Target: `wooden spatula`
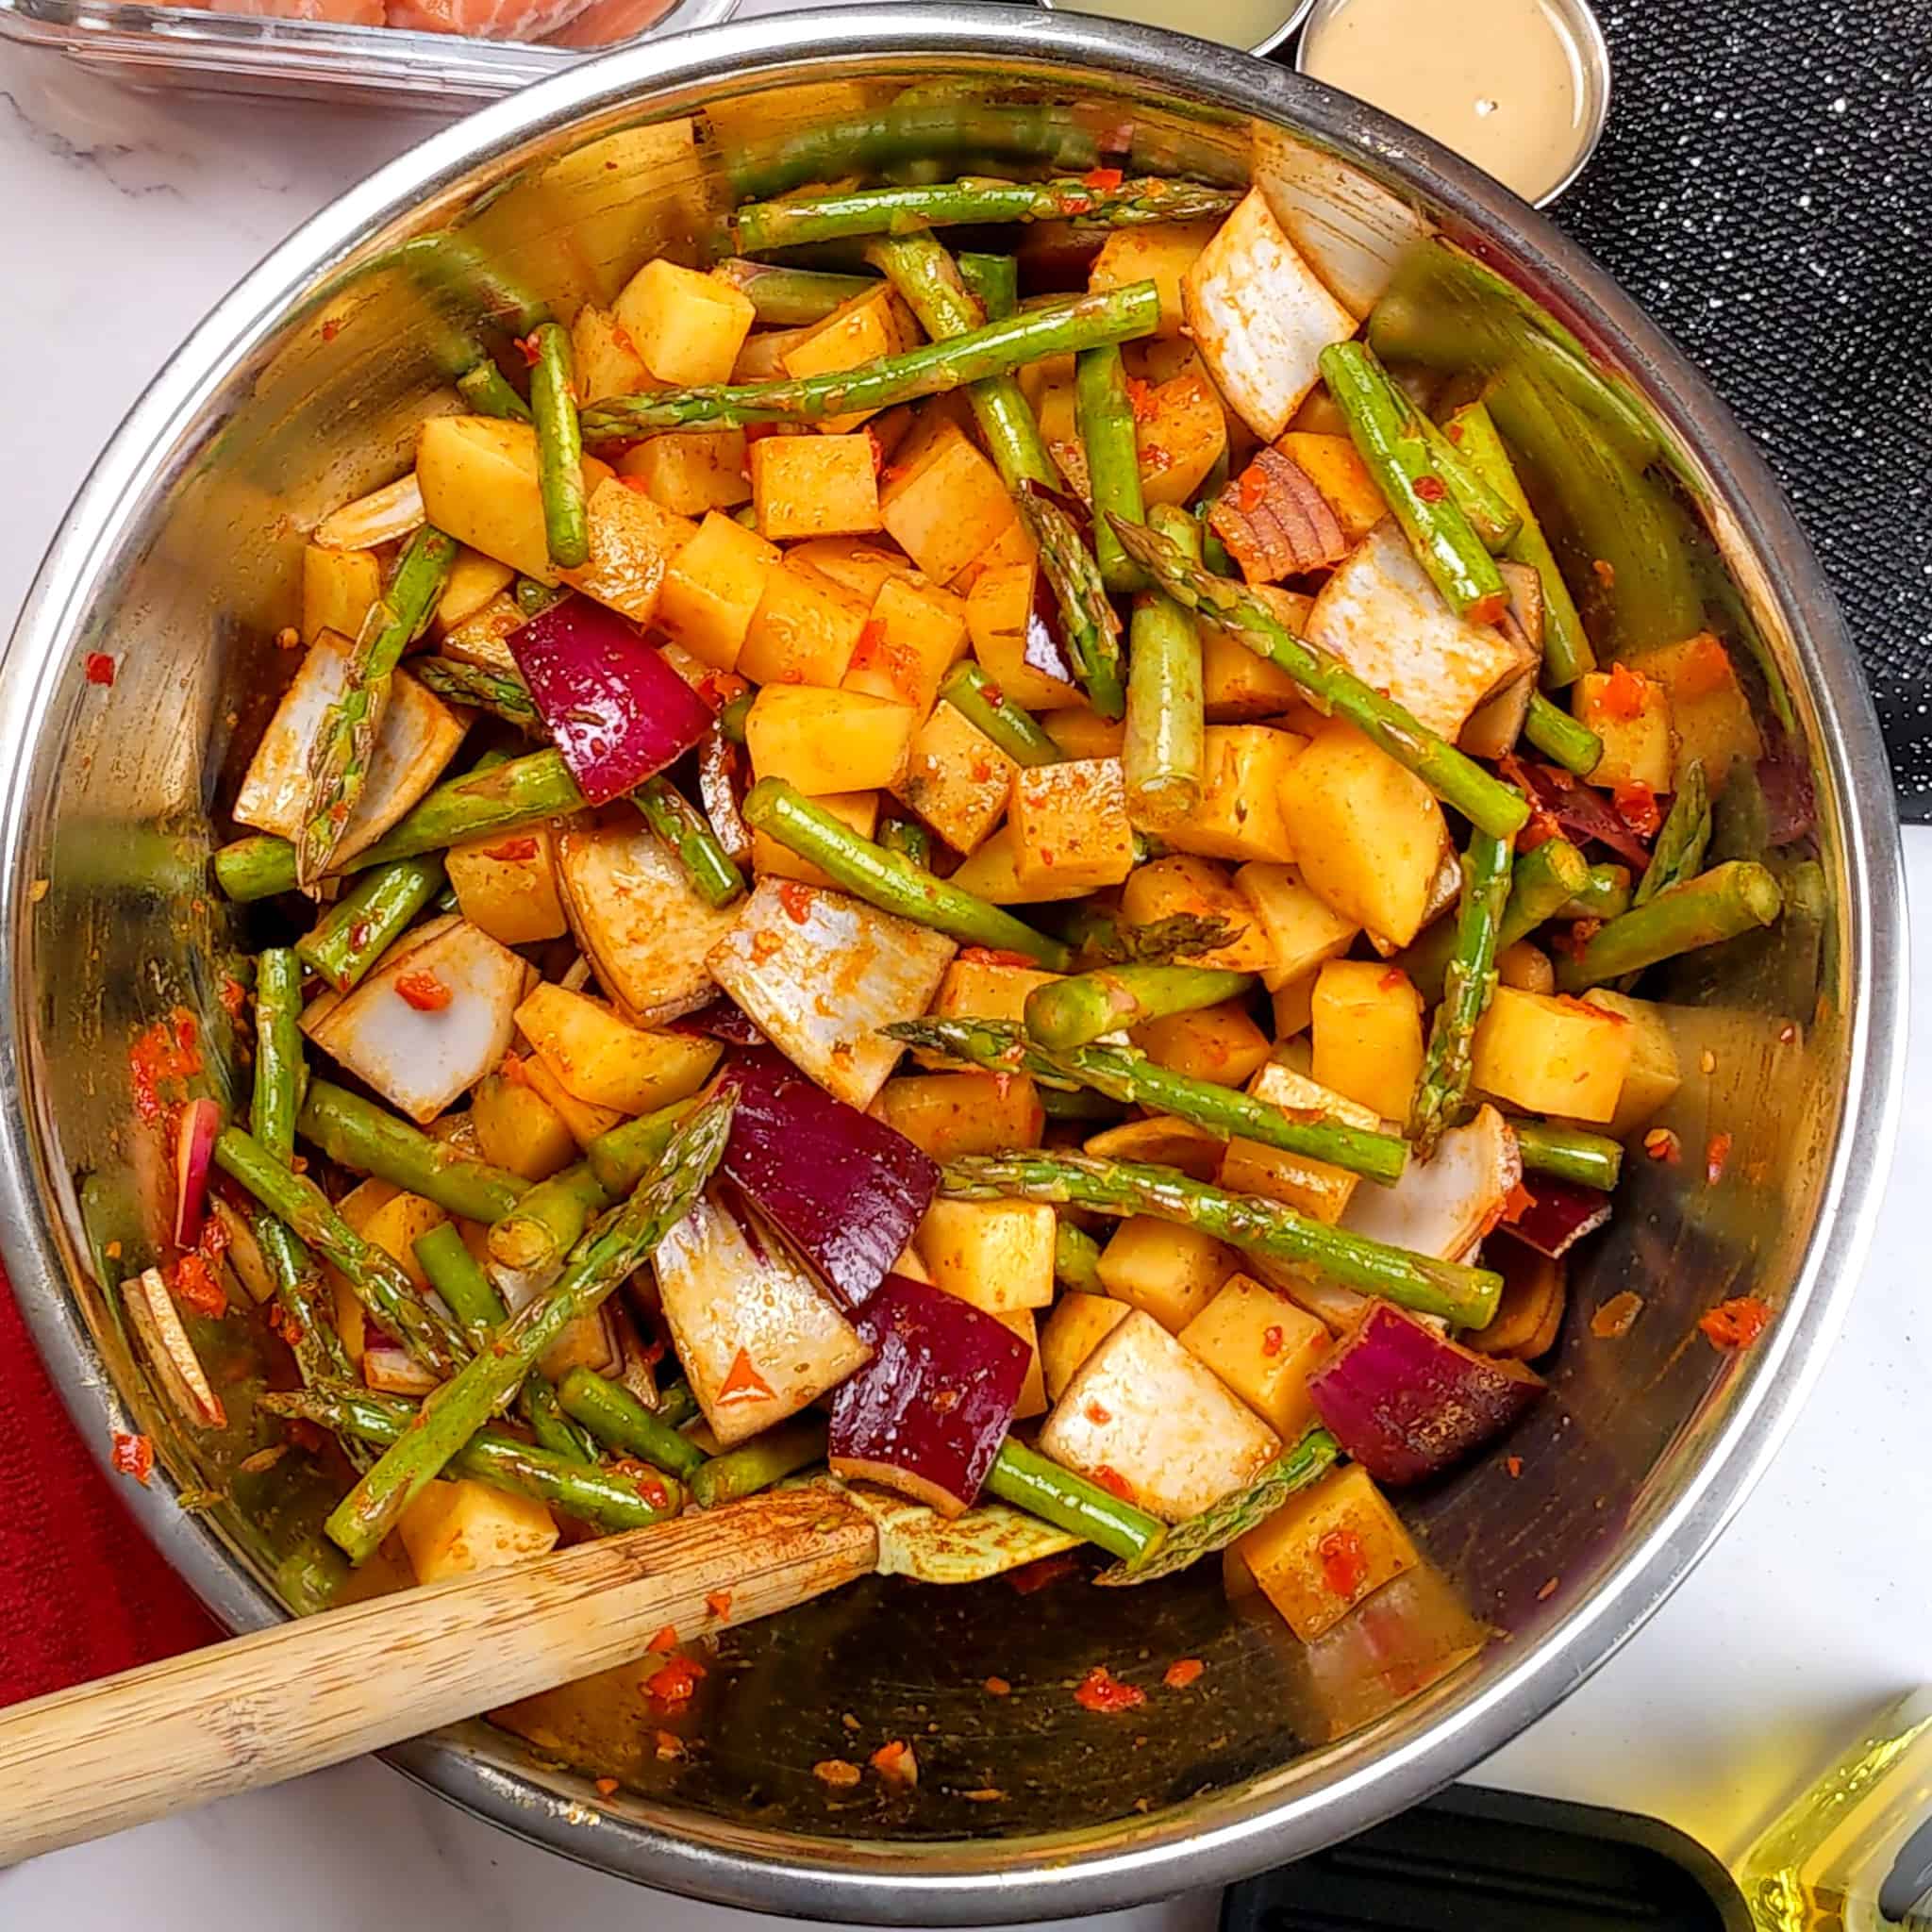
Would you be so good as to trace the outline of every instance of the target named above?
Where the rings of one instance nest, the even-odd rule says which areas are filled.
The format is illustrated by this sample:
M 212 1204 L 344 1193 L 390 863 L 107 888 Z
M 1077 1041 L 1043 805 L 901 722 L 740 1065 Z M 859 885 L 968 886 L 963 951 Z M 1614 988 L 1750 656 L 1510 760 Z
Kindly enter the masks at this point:
M 500 1568 L 332 1610 L 0 1710 L 0 1867 L 347 1759 L 640 1657 L 653 1635 L 668 1624 L 688 1639 L 772 1615 L 877 1571 L 953 1583 L 987 1576 L 1072 1545 L 1076 1540 L 994 1503 L 952 1523 L 898 1499 L 829 1486 L 791 1489 Z

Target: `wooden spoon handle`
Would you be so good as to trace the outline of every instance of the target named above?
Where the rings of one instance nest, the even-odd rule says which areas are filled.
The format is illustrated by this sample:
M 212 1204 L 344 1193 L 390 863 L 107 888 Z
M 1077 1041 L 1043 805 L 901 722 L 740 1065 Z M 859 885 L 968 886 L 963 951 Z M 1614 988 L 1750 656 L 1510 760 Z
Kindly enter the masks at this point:
M 325 1612 L 0 1710 L 0 1866 L 344 1760 L 641 1656 L 650 1638 L 668 1624 L 685 1640 L 778 1612 L 873 1572 L 877 1534 L 867 1517 L 834 1493 L 799 1491 L 770 1495 L 501 1568 Z

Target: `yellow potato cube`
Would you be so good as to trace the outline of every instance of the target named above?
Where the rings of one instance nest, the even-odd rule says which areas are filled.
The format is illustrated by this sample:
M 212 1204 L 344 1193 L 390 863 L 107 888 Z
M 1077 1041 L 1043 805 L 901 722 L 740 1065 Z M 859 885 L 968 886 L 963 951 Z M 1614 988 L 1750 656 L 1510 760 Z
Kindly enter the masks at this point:
M 723 1050 L 719 1042 L 694 1036 L 643 1031 L 588 996 L 542 982 L 526 996 L 515 1014 L 519 1029 L 558 1081 L 581 1102 L 632 1115 L 651 1111 L 694 1094 L 714 1067 Z
M 758 684 L 808 684 L 835 690 L 844 677 L 867 620 L 865 607 L 821 573 L 788 559 L 767 575 L 763 595 L 745 631 L 736 669 Z
M 564 1086 L 543 1059 L 533 1053 L 518 1061 L 520 1075 L 565 1123 L 580 1150 L 588 1147 L 594 1140 L 621 1123 L 625 1114 L 614 1108 L 581 1101 Z
M 967 949 L 951 961 L 929 1010 L 937 1016 L 974 1016 L 1023 1024 L 1025 999 L 1039 987 L 1058 980 L 1061 975 L 985 957 L 974 949 Z
M 1159 337 L 1181 338 L 1185 332 L 1180 282 L 1220 224 L 1212 218 L 1200 221 L 1113 229 L 1089 269 L 1090 291 L 1114 290 L 1143 280 L 1154 280 L 1160 296 Z
M 1498 953 L 1495 964 L 1500 984 L 1527 991 L 1552 994 L 1556 990 L 1554 966 L 1549 955 L 1527 941 L 1517 941 Z
M 1241 1138 L 1228 1142 L 1219 1169 L 1219 1185 L 1234 1192 L 1264 1194 L 1328 1224 L 1339 1223 L 1358 1184 L 1358 1175 L 1333 1164 Z M 1320 1112 L 1368 1132 L 1380 1129 L 1380 1118 L 1374 1110 L 1275 1060 L 1257 1070 L 1247 1090 L 1255 1097 L 1291 1113 Z
M 1075 685 L 1027 662 L 1026 653 L 1035 592 L 1036 564 L 1024 561 L 987 568 L 975 579 L 967 596 L 967 623 L 974 658 L 1008 699 L 1024 708 L 1047 711 L 1082 703 Z
M 427 1278 L 414 1252 L 414 1241 L 450 1218 L 444 1209 L 418 1194 L 398 1191 L 376 1207 L 367 1217 L 359 1230 L 363 1238 L 391 1257 L 403 1269 L 419 1293 L 427 1291 Z
M 1153 1317 L 1171 1333 L 1177 1334 L 1208 1303 L 1239 1264 L 1235 1251 L 1197 1230 L 1141 1214 L 1122 1221 L 1103 1248 L 1097 1266 L 1099 1278 L 1110 1296 Z
M 1084 891 L 1121 883 L 1133 868 L 1133 843 L 1121 763 L 1111 758 L 1073 761 L 1019 769 L 1013 776 L 1009 811 L 1017 874 L 1021 884 L 1079 885 Z
M 869 607 L 873 606 L 886 584 L 894 579 L 918 582 L 918 574 L 905 558 L 857 536 L 838 535 L 815 538 L 793 545 L 787 554 L 795 564 L 807 565 L 832 580 Z
M 821 322 L 805 329 L 780 358 L 786 375 L 802 377 L 855 369 L 876 358 L 898 354 L 924 340 L 905 303 L 883 283 L 878 289 L 852 298 Z M 824 419 L 821 426 L 829 433 L 838 434 L 855 429 L 875 411 L 857 410 Z
M 1071 1291 L 1059 1297 L 1040 1331 L 1039 1343 L 1047 1399 L 1056 1403 L 1074 1375 L 1097 1346 L 1131 1311 L 1127 1304 L 1108 1296 Z
M 1263 718 L 1279 718 L 1303 701 L 1301 688 L 1275 665 L 1257 656 L 1235 638 L 1207 625 L 1197 625 L 1203 666 L 1204 716 L 1209 724 L 1245 723 Z M 1284 604 L 1289 607 L 1291 627 L 1299 633 L 1312 600 L 1293 592 L 1278 591 L 1278 586 L 1257 587 L 1278 594 L 1266 599 L 1278 612 Z
M 1148 508 L 1159 505 L 1180 506 L 1191 501 L 1227 448 L 1227 426 L 1220 398 L 1205 375 L 1192 372 L 1178 375 L 1154 389 L 1136 410 L 1137 450 L 1143 499 Z
M 558 1542 L 558 1527 L 543 1503 L 467 1478 L 456 1481 L 435 1480 L 411 1501 L 396 1527 L 419 1586 L 510 1564 L 546 1553 Z
M 1262 971 L 1263 983 L 1272 992 L 1308 977 L 1318 966 L 1347 953 L 1359 928 L 1356 923 L 1341 915 L 1307 887 L 1293 865 L 1256 862 L 1241 866 L 1233 881 L 1270 948 L 1270 959 Z
M 762 438 L 751 447 L 753 502 L 760 534 L 777 540 L 870 532 L 882 528 L 872 443 L 863 434 L 835 436 Z
M 482 416 L 442 416 L 427 419 L 418 429 L 415 466 L 427 521 L 463 543 L 543 584 L 554 586 L 558 580 L 550 564 L 539 483 L 536 435 L 531 425 Z M 587 457 L 583 468 L 586 491 L 592 491 L 613 474 L 603 461 Z
M 1286 1443 L 1297 1441 L 1314 1421 L 1314 1408 L 1307 1385 L 1308 1375 L 1330 1347 L 1330 1336 L 1324 1324 L 1272 1288 L 1239 1272 L 1224 1282 L 1208 1304 L 1179 1332 L 1178 1341 L 1269 1424 Z
M 582 567 L 558 572 L 562 581 L 641 625 L 649 625 L 656 616 L 668 567 L 697 533 L 690 521 L 662 508 L 625 480 L 613 476 L 597 485 L 587 504 L 589 558 Z
M 1631 1055 L 1624 1084 L 1607 1131 L 1622 1140 L 1653 1119 L 1674 1096 L 1681 1084 L 1680 1061 L 1663 1009 L 1654 1002 L 1637 999 L 1602 987 L 1584 993 L 1583 1002 L 1624 1018 L 1631 1041 Z
M 893 788 L 895 796 L 953 848 L 967 856 L 977 852 L 1006 810 L 1017 763 L 951 705 L 938 705 L 911 736 L 904 774 Z
M 1591 783 L 1607 788 L 1641 784 L 1660 794 L 1672 790 L 1674 746 L 1669 697 L 1662 683 L 1619 664 L 1610 672 L 1587 672 L 1574 686 L 1574 708 L 1577 721 L 1595 733 L 1603 742 L 1603 754 L 1591 775 Z
M 1709 633 L 1701 633 L 1686 641 L 1643 654 L 1636 668 L 1665 686 L 1677 741 L 1672 789 L 1692 758 L 1701 759 L 1713 796 L 1721 791 L 1735 763 L 1754 763 L 1763 753 L 1763 740 L 1725 645 Z
M 1210 724 L 1205 728 L 1201 796 L 1195 808 L 1177 823 L 1161 822 L 1158 828 L 1166 843 L 1181 851 L 1236 861 L 1263 860 L 1285 864 L 1292 859 L 1295 850 L 1281 805 L 1282 788 L 1288 771 L 1308 741 L 1304 737 L 1265 724 Z
M 1053 1299 L 1057 1219 L 1051 1207 L 1026 1202 L 935 1200 L 928 1208 L 915 1241 L 937 1286 L 991 1313 L 1048 1307 Z
M 944 423 L 913 462 L 896 462 L 882 482 L 878 508 L 884 527 L 929 578 L 944 585 L 965 569 L 1017 519 L 1013 505 L 993 464 L 955 424 Z
M 1278 439 L 1274 446 L 1301 468 L 1327 502 L 1350 544 L 1357 542 L 1390 512 L 1390 508 L 1347 434 L 1325 434 L 1291 428 Z
M 1270 941 L 1258 924 L 1248 900 L 1237 888 L 1224 866 L 1191 855 L 1174 855 L 1138 866 L 1123 889 L 1121 909 L 1128 923 L 1144 925 L 1171 916 L 1184 915 L 1221 920 L 1236 934 L 1231 942 L 1211 952 L 1190 957 L 1190 964 L 1250 973 L 1263 973 L 1273 960 Z
M 664 630 L 701 660 L 718 670 L 734 671 L 770 578 L 783 558 L 777 546 L 729 518 L 714 511 L 705 516 L 697 530 L 669 564 L 660 595 L 657 621 Z
M 1404 1524 L 1363 1470 L 1352 1466 L 1332 1472 L 1242 1538 L 1237 1547 L 1269 1600 L 1303 1642 L 1313 1642 L 1364 1598 L 1416 1566 L 1421 1559 Z
M 1378 962 L 1334 959 L 1321 967 L 1312 996 L 1312 1077 L 1317 1083 L 1357 1102 L 1384 1120 L 1407 1121 L 1424 1054 L 1422 997 L 1405 973 Z
M 888 1080 L 874 1107 L 875 1114 L 935 1159 L 943 1162 L 967 1155 L 989 1155 L 1041 1144 L 1045 1117 L 1031 1077 L 974 1071 L 903 1076 Z
M 501 592 L 461 624 L 442 633 L 440 642 L 440 655 L 511 676 L 518 675 L 514 658 L 505 641 L 527 620 L 512 595 Z
M 546 1179 L 575 1159 L 578 1148 L 566 1122 L 537 1091 L 521 1078 L 523 1061 L 511 1057 L 517 1074 L 501 1071 L 487 1076 L 475 1091 L 471 1113 L 483 1158 L 533 1183 Z
M 1043 876 L 1024 882 L 1020 877 L 1013 828 L 1009 823 L 983 841 L 952 874 L 952 882 L 961 890 L 999 906 L 1042 903 L 1085 896 L 1086 888 Z
M 758 875 L 791 879 L 810 886 L 831 888 L 834 882 L 819 866 L 788 848 L 762 830 L 752 829 L 752 865 Z M 819 808 L 832 814 L 866 840 L 875 837 L 879 808 L 879 794 L 874 791 L 850 792 L 817 794 L 812 801 Z
M 623 290 L 615 303 L 615 319 L 630 339 L 649 373 L 660 381 L 681 387 L 726 383 L 756 317 L 754 304 L 741 291 L 660 257 L 648 262 Z
M 675 431 L 658 434 L 617 458 L 618 475 L 638 479 L 654 502 L 669 511 L 697 519 L 715 509 L 728 509 L 750 501 L 752 493 L 745 432 L 741 429 L 704 431 Z
M 558 885 L 552 830 L 546 823 L 513 831 L 493 833 L 450 848 L 445 868 L 463 917 L 505 945 L 513 946 L 562 937 L 568 926 Z
M 508 566 L 464 547 L 458 553 L 438 602 L 433 625 L 441 636 L 458 628 L 481 611 L 512 583 L 515 574 Z
M 1320 969 L 1316 968 L 1274 990 L 1272 998 L 1274 1029 L 1277 1041 L 1289 1041 L 1307 1029 L 1312 1024 L 1312 998 Z
M 571 330 L 573 384 L 580 406 L 656 387 L 652 376 L 628 335 L 611 312 L 588 304 L 578 311 Z
M 1352 726 L 1337 719 L 1323 727 L 1286 770 L 1281 788 L 1282 806 L 1304 882 L 1335 910 L 1398 947 L 1409 943 L 1424 921 L 1447 837 L 1441 807 L 1425 785 Z
M 1108 721 L 1086 707 L 1080 706 L 1048 711 L 1038 720 L 1066 758 L 1080 760 L 1122 758 L 1124 742 L 1124 720 Z
M 1031 1353 L 1014 1411 L 1014 1421 L 1024 1421 L 1044 1413 L 1048 1406 L 1043 1377 L 1036 1310 L 1028 1308 L 999 1311 L 993 1317 L 1025 1343 Z
M 381 593 L 381 563 L 374 551 L 331 549 L 312 542 L 305 546 L 303 562 L 302 637 L 310 645 L 325 629 L 353 640 L 357 637 L 367 613 Z
M 897 785 L 907 774 L 908 747 L 918 716 L 911 707 L 845 691 L 805 685 L 769 684 L 758 691 L 745 721 L 745 737 L 755 776 L 782 778 L 808 795 L 862 791 Z
M 1594 1124 L 1607 1124 L 1614 1118 L 1635 1049 L 1637 1029 L 1628 1019 L 1605 1006 L 1559 995 L 1540 995 L 1499 986 L 1474 1035 L 1473 1076 L 1475 1087 L 1500 1100 L 1531 1112 L 1554 1114 Z
M 951 588 L 962 594 L 969 592 L 982 572 L 1022 564 L 1035 564 L 1038 559 L 1037 548 L 1024 524 L 1016 517 L 1014 521 L 952 581 Z
M 1086 1153 L 1100 1158 L 1147 1163 L 1172 1167 L 1199 1180 L 1213 1180 L 1226 1142 L 1204 1129 L 1168 1116 L 1153 1115 L 1126 1121 L 1087 1138 L 1082 1146 Z
M 1224 1086 L 1240 1086 L 1268 1060 L 1271 1041 L 1250 1018 L 1242 1002 L 1235 1000 L 1195 1011 L 1165 1016 L 1132 1029 L 1128 1038 L 1157 1062 L 1187 1076 Z
M 881 584 L 873 601 L 871 614 L 843 681 L 844 689 L 912 706 L 922 716 L 933 708 L 943 675 L 968 652 L 964 601 L 947 591 L 895 576 Z
M 539 1373 L 552 1382 L 562 1380 L 574 1368 L 584 1367 L 600 1375 L 617 1374 L 623 1364 L 609 1308 L 595 1310 L 570 1323 L 558 1338 L 539 1358 Z

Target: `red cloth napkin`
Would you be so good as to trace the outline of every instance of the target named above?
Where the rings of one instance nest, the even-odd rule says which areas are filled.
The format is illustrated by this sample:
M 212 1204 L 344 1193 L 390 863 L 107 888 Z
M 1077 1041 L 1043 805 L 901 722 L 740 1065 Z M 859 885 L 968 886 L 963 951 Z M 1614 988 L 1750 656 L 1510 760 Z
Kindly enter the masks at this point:
M 25 1699 L 216 1641 L 221 1632 L 139 1531 L 110 1482 L 93 1464 L 45 1374 L 4 1276 L 0 1274 L 0 1705 Z

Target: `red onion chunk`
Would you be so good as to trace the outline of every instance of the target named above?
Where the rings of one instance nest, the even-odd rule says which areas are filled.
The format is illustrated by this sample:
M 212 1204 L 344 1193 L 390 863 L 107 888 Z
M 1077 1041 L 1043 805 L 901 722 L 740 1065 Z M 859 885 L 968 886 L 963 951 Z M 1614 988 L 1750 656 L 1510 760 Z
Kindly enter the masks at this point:
M 727 996 L 721 994 L 699 1009 L 665 1023 L 665 1030 L 686 1035 L 718 1040 L 735 1045 L 756 1047 L 766 1045 L 766 1037 L 747 1014 Z
M 206 1209 L 213 1148 L 223 1122 L 219 1104 L 205 1096 L 190 1101 L 182 1109 L 178 1122 L 175 1156 L 175 1209 L 174 1238 L 177 1246 L 190 1250 L 199 1240 Z
M 1757 763 L 1756 775 L 1765 808 L 1767 843 L 1774 848 L 1787 846 L 1808 835 L 1816 825 L 1816 798 L 1813 778 L 1802 746 L 1787 737 Z
M 1011 1424 L 1032 1351 L 994 1318 L 933 1285 L 889 1274 L 856 1321 L 860 1337 L 875 1351 L 872 1361 L 840 1387 L 833 1399 L 828 1457 L 834 1473 L 878 1482 L 953 1518 L 971 1507 Z
M 1576 1183 L 1538 1173 L 1524 1185 L 1532 1197 L 1532 1206 L 1509 1224 L 1509 1231 L 1527 1245 L 1552 1259 L 1561 1258 L 1574 1243 L 1607 1222 L 1611 1213 L 1610 1195 Z
M 936 1191 L 940 1170 L 926 1155 L 897 1131 L 827 1093 L 774 1049 L 758 1046 L 735 1053 L 721 1078 L 739 1092 L 722 1168 L 727 1178 L 761 1211 L 848 1314 L 864 1307 L 911 1240 Z
M 1575 842 L 1599 841 L 1640 871 L 1649 863 L 1650 849 L 1617 812 L 1607 797 L 1559 767 L 1522 760 L 1510 755 L 1498 762 L 1505 775 L 1527 791 L 1534 802 L 1552 817 L 1564 836 Z
M 1353 1333 L 1336 1347 L 1308 1378 L 1308 1391 L 1318 1414 L 1350 1456 L 1382 1484 L 1407 1484 L 1441 1473 L 1516 1422 L 1544 1390 L 1542 1380 L 1519 1363 L 1484 1357 L 1455 1342 L 1392 1304 L 1377 1301 Z
M 571 596 L 548 608 L 508 635 L 509 647 L 541 719 L 587 802 L 596 805 L 627 792 L 698 743 L 714 722 L 713 713 L 657 650 L 643 642 L 628 620 L 590 597 Z

